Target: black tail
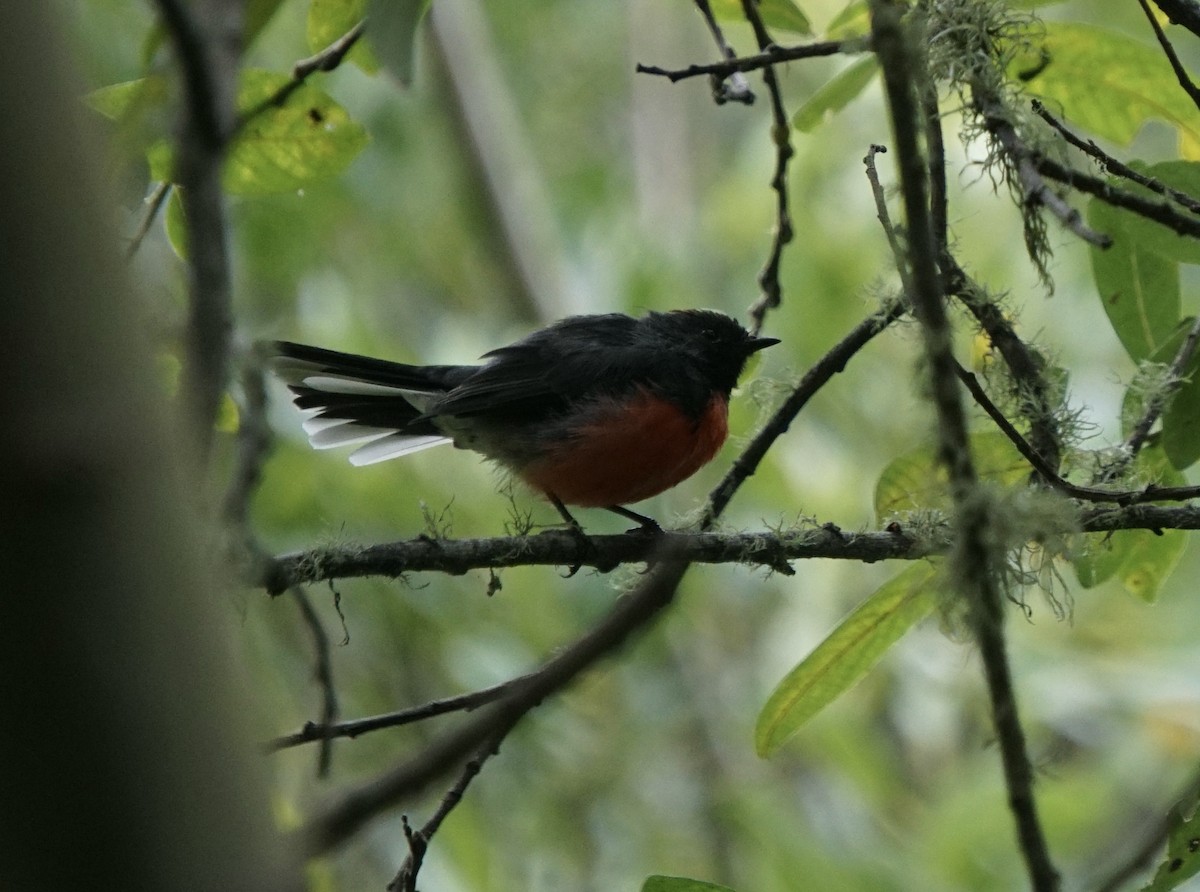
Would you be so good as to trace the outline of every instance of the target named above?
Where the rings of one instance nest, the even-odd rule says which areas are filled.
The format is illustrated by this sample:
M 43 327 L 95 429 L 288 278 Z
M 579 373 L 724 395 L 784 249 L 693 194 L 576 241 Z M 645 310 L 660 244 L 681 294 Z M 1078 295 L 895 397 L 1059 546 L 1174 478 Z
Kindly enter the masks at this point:
M 346 445 L 360 445 L 350 458 L 353 464 L 370 464 L 445 442 L 447 438 L 423 412 L 428 403 L 454 385 L 454 379 L 464 377 L 469 368 L 448 366 L 413 366 L 287 342 L 275 342 L 271 366 L 293 394 L 293 403 L 307 415 L 303 425 L 314 448 L 323 449 Z

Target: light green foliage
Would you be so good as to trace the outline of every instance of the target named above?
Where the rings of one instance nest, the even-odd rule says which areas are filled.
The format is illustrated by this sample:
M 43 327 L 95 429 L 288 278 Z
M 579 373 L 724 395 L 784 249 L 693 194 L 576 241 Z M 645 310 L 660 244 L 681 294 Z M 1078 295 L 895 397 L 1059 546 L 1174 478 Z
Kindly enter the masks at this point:
M 640 892 L 734 892 L 734 890 L 727 886 L 696 880 L 679 877 L 656 875 L 647 878 Z
M 932 612 L 938 603 L 937 568 L 933 563 L 915 563 L 906 568 L 874 592 L 779 683 L 760 712 L 755 729 L 755 747 L 761 757 L 772 755 L 810 718 L 863 678 L 889 648 L 915 624 Z
M 816 129 L 828 116 L 841 110 L 862 92 L 878 72 L 878 64 L 872 54 L 856 61 L 813 93 L 797 111 L 792 120 L 793 126 L 800 132 L 809 133 Z
M 404 86 L 412 83 L 418 26 L 429 8 L 431 0 L 368 0 L 368 12 L 371 23 L 371 46 L 385 68 Z
M 811 34 L 811 26 L 807 17 L 800 7 L 792 0 L 763 0 L 759 5 L 759 11 L 765 25 L 770 29 L 778 29 L 801 35 Z M 715 15 L 721 20 L 744 22 L 745 17 L 741 0 L 711 0 L 711 7 Z
M 369 0 L 309 0 L 306 31 L 308 46 L 312 53 L 320 52 L 347 33 L 367 15 Z M 379 64 L 370 44 L 360 40 L 350 51 L 348 58 L 369 74 L 378 71 Z
M 1143 892 L 1169 892 L 1188 879 L 1200 873 L 1200 797 L 1193 791 L 1184 802 L 1179 803 L 1172 811 L 1166 854 L 1150 883 L 1143 887 Z
M 1157 599 L 1160 589 L 1180 561 L 1187 543 L 1187 534 L 1180 530 L 1125 530 L 1110 534 L 1087 534 L 1079 551 L 1073 562 L 1080 584 L 1089 589 L 1111 578 L 1117 578 L 1128 592 L 1151 604 Z M 1147 447 L 1140 452 L 1136 464 L 1136 475 L 1141 482 L 1169 486 L 1185 484 L 1184 476 L 1173 468 L 1160 447 Z
M 1200 124 L 1194 104 L 1180 88 L 1169 63 L 1158 48 L 1113 31 L 1079 23 L 1047 22 L 1038 51 L 1014 59 L 1009 74 L 1023 82 L 1026 91 L 1044 100 L 1054 112 L 1068 111 L 1071 123 L 1122 144 L 1128 144 L 1149 119 L 1166 121 L 1179 129 L 1182 156 L 1195 157 L 1200 145 Z
M 1176 234 L 1165 227 L 1138 217 L 1127 211 L 1093 199 L 1088 205 L 1088 224 L 1114 239 L 1111 249 L 1091 249 L 1092 269 L 1101 303 L 1117 335 L 1133 360 L 1149 359 L 1176 332 L 1181 316 L 1179 264 L 1200 264 L 1200 243 Z M 1142 172 L 1172 187 L 1194 194 L 1200 194 L 1200 164 L 1178 161 L 1140 167 Z M 1122 179 L 1120 187 L 1147 197 L 1153 193 Z

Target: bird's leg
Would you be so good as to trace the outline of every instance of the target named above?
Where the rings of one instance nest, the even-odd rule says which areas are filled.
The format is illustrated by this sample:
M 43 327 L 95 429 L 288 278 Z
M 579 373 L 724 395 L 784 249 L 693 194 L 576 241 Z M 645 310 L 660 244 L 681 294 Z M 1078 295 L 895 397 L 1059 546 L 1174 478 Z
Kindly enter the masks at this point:
M 627 531 L 634 534 L 638 532 L 650 535 L 657 535 L 663 532 L 659 523 L 652 518 L 641 514 L 619 505 L 611 505 L 604 509 L 640 524 L 638 528 Z
M 582 527 L 559 498 L 552 493 L 547 492 L 546 497 L 555 508 L 566 523 L 568 531 L 576 538 L 580 545 L 581 550 L 592 550 L 592 545 Z M 583 563 L 575 563 L 569 567 L 566 578 L 572 578 L 581 568 Z

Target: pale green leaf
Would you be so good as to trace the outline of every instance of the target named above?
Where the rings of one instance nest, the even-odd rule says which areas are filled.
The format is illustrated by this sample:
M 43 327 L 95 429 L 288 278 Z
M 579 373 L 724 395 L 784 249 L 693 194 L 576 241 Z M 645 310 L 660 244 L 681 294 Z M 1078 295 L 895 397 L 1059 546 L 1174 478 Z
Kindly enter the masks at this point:
M 838 40 L 845 40 L 864 36 L 870 33 L 870 18 L 868 4 L 863 0 L 854 0 L 833 18 L 827 27 L 825 36 L 829 39 Z
M 931 509 L 949 510 L 951 506 L 945 471 L 937 461 L 934 447 L 926 446 L 902 454 L 887 465 L 880 475 L 875 491 L 875 512 L 880 523 L 898 512 Z M 1029 465 L 1006 437 L 997 431 L 971 435 L 970 442 L 973 461 L 980 478 L 1008 485 L 1021 483 L 1027 478 L 1031 470 Z
M 346 110 L 324 92 L 305 84 L 293 93 L 282 107 L 270 107 L 254 116 L 241 131 L 228 156 L 224 174 L 224 187 L 233 195 L 260 195 L 297 190 L 312 182 L 340 174 L 367 143 L 366 131 L 350 118 Z M 241 110 L 255 109 L 290 79 L 286 75 L 253 69 L 244 71 L 238 105 Z
M 1180 87 L 1168 61 L 1159 48 L 1114 31 L 1079 23 L 1045 22 L 1042 58 L 1035 64 L 1029 59 L 1016 59 L 1010 74 L 1025 81 L 1025 90 L 1043 99 L 1052 110 L 1068 109 L 1071 123 L 1126 146 L 1145 123 L 1154 118 L 1177 126 L 1184 145 L 1200 146 L 1200 116 L 1190 98 Z
M 368 0 L 368 11 L 371 24 L 369 35 L 372 47 L 385 68 L 404 86 L 412 82 L 415 63 L 416 37 L 418 27 L 430 5 L 430 0 Z
M 765 757 L 774 752 L 810 718 L 860 680 L 879 660 L 888 648 L 936 607 L 939 596 L 935 582 L 938 570 L 930 563 L 914 563 L 873 593 L 868 599 L 843 620 L 841 624 L 780 682 L 761 711 L 756 725 L 755 739 L 757 754 Z
M 1097 198 L 1088 203 L 1087 216 L 1090 226 L 1111 236 L 1114 244 L 1107 250 L 1091 248 L 1092 271 L 1102 305 L 1122 344 L 1133 359 L 1141 360 L 1153 357 L 1177 330 L 1181 313 L 1179 263 L 1200 264 L 1200 241 L 1180 236 L 1167 228 L 1126 210 L 1112 207 Z M 1151 166 L 1133 165 L 1143 173 L 1183 192 L 1200 196 L 1200 163 L 1184 161 L 1172 161 Z M 1122 179 L 1120 187 L 1157 200 L 1152 192 Z
M 188 243 L 186 219 L 181 189 L 173 188 L 165 206 L 163 222 L 168 241 L 174 251 L 181 259 L 186 261 L 188 256 L 187 247 Z
M 811 132 L 829 116 L 843 108 L 863 91 L 878 71 L 878 64 L 872 54 L 856 61 L 814 92 L 793 117 L 793 126 L 801 132 Z
M 792 0 L 763 0 L 759 5 L 760 15 L 768 29 L 777 29 L 804 35 L 812 34 L 811 25 L 806 15 Z M 712 0 L 711 7 L 715 16 L 720 19 L 731 21 L 746 21 L 741 0 Z
M 315 53 L 323 50 L 342 37 L 366 17 L 368 0 L 310 0 L 306 31 L 310 50 Z M 379 64 L 368 43 L 360 39 L 346 57 L 366 72 L 373 74 L 379 69 Z
M 642 887 L 642 892 L 735 892 L 730 887 L 718 884 L 686 878 L 660 875 L 655 875 L 647 878 Z

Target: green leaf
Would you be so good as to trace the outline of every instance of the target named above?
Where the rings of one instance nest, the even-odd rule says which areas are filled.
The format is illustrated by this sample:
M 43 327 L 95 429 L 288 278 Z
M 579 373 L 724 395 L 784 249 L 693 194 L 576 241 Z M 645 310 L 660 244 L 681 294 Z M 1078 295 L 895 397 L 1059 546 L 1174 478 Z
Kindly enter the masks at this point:
M 1163 583 L 1175 569 L 1186 547 L 1187 541 L 1185 532 L 1180 530 L 1123 530 L 1108 534 L 1097 533 L 1084 535 L 1085 549 L 1072 560 L 1080 584 L 1085 588 L 1090 588 L 1116 576 L 1129 593 L 1149 603 L 1154 602 Z M 1183 485 L 1185 478 L 1170 465 L 1160 446 L 1148 446 L 1139 453 L 1136 466 L 1143 480 L 1165 486 Z
M 314 54 L 326 48 L 347 33 L 366 17 L 368 0 L 310 0 L 306 29 L 309 48 Z M 379 69 L 379 64 L 368 43 L 360 39 L 348 54 L 346 58 L 368 73 L 373 74 Z
M 403 85 L 407 86 L 412 82 L 415 60 L 417 28 L 430 6 L 430 0 L 367 0 L 371 27 L 369 33 L 371 44 L 386 69 Z
M 1113 245 L 1107 250 L 1092 248 L 1090 252 L 1093 276 L 1102 305 L 1121 343 L 1135 361 L 1151 358 L 1177 330 L 1181 314 L 1179 263 L 1200 264 L 1200 241 L 1182 237 L 1162 226 L 1123 209 L 1116 208 L 1094 198 L 1087 206 L 1088 225 L 1113 237 Z M 1134 165 L 1142 172 L 1170 186 L 1193 195 L 1200 195 L 1200 163 L 1173 161 L 1150 166 Z M 1121 187 L 1149 197 L 1153 193 L 1122 179 Z
M 901 455 L 886 466 L 876 484 L 875 507 L 877 519 L 881 522 L 893 514 L 906 511 L 932 509 L 948 510 L 951 506 L 945 471 L 937 461 L 935 447 L 925 446 Z M 970 442 L 973 460 L 980 478 L 1010 485 L 1020 484 L 1028 477 L 1031 468 L 1009 440 L 998 431 L 971 435 Z
M 244 126 L 230 152 L 225 167 L 224 186 L 231 195 L 262 195 L 296 190 L 312 182 L 340 174 L 366 145 L 367 136 L 361 125 L 351 120 L 346 110 L 321 90 L 306 84 L 291 94 L 283 107 L 270 107 L 256 115 Z M 286 75 L 255 69 L 244 70 L 238 101 L 239 110 L 245 111 L 257 108 L 291 79 Z
M 1150 883 L 1143 887 L 1143 892 L 1167 892 L 1176 888 L 1179 884 L 1200 872 L 1200 811 L 1198 797 L 1194 792 L 1184 801 L 1176 805 L 1171 814 L 1171 828 L 1169 832 L 1166 855 Z
M 1122 34 L 1089 25 L 1061 22 L 1044 22 L 1044 65 L 1026 58 L 1015 61 L 1009 75 L 1025 81 L 1025 90 L 1043 99 L 1051 109 L 1069 109 L 1071 123 L 1126 146 L 1149 119 L 1163 120 L 1178 128 L 1186 157 L 1197 157 L 1194 150 L 1200 147 L 1200 117 L 1186 93 L 1180 88 L 1169 62 L 1158 47 L 1143 43 Z
M 825 36 L 829 39 L 838 40 L 843 40 L 865 36 L 870 33 L 870 18 L 868 4 L 863 0 L 854 0 L 839 13 L 834 18 L 827 27 Z
M 793 125 L 799 132 L 810 133 L 829 116 L 843 108 L 863 91 L 878 71 L 878 63 L 872 54 L 853 63 L 813 93 L 793 117 Z
M 92 108 L 107 118 L 114 121 L 122 121 L 139 111 L 153 106 L 165 104 L 168 93 L 167 79 L 160 75 L 152 75 L 131 81 L 119 83 L 100 88 L 86 95 L 83 100 Z
M 188 256 L 187 251 L 187 226 L 181 190 L 173 187 L 164 210 L 164 226 L 168 241 L 177 256 L 186 261 Z
M 806 15 L 792 0 L 760 0 L 759 11 L 763 22 L 768 28 L 789 31 L 797 34 L 808 35 L 812 33 L 811 25 Z M 712 0 L 711 7 L 715 16 L 719 19 L 730 21 L 745 21 L 745 15 L 741 0 Z
M 268 23 L 282 4 L 283 0 L 247 0 L 244 17 L 245 28 L 244 39 L 247 47 L 251 45 Z
M 642 892 L 735 892 L 731 888 L 723 885 L 685 878 L 659 875 L 655 875 L 647 878 L 642 887 Z
M 939 597 L 935 582 L 937 571 L 932 563 L 914 563 L 882 586 L 840 623 L 838 627 L 780 682 L 759 714 L 755 732 L 756 751 L 764 757 L 773 753 L 810 718 L 860 680 L 901 636 L 936 607 Z

